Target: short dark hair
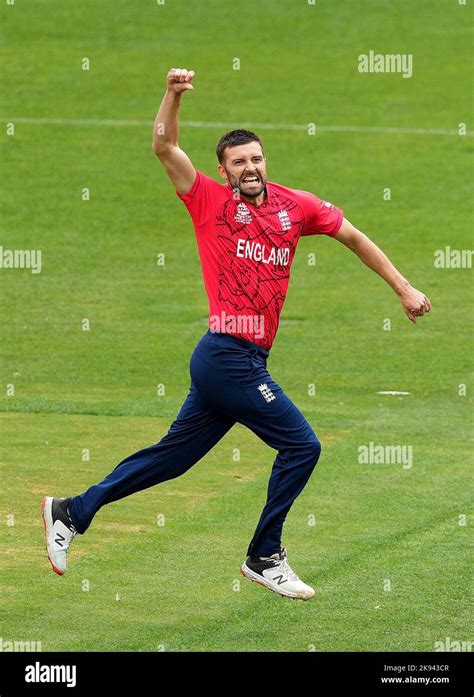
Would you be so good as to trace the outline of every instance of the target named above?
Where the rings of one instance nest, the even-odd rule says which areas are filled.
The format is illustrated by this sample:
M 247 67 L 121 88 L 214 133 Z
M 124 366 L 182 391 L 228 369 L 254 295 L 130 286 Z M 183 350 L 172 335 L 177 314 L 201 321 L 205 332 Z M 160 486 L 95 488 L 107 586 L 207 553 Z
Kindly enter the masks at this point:
M 263 144 L 260 138 L 254 132 L 243 129 L 238 129 L 229 132 L 222 136 L 217 145 L 216 152 L 217 157 L 220 163 L 222 163 L 224 159 L 224 152 L 226 148 L 246 144 L 252 142 L 258 142 L 262 148 L 263 152 Z

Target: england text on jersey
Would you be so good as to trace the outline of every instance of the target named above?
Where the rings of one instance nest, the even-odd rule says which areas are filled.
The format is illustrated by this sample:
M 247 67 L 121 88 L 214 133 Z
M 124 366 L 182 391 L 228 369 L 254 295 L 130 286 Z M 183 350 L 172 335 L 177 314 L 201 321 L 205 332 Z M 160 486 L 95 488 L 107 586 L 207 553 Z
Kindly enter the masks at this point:
M 215 317 L 226 317 L 217 330 L 249 340 L 269 350 L 273 343 L 287 292 L 291 266 L 299 239 L 305 235 L 323 234 L 333 236 L 340 230 L 344 212 L 309 192 L 292 189 L 267 181 L 267 197 L 259 207 L 238 199 L 229 184 L 221 184 L 197 170 L 193 186 L 187 194 L 176 194 L 185 204 L 193 220 L 202 267 L 204 282 L 209 302 L 209 325 L 215 327 Z

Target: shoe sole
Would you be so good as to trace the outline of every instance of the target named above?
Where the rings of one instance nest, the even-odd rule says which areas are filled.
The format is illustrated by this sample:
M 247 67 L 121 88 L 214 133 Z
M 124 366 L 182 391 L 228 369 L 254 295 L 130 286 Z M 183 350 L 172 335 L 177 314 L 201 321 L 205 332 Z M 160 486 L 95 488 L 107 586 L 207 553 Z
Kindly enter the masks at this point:
M 295 600 L 302 600 L 306 601 L 312 599 L 315 594 L 314 592 L 312 596 L 306 597 L 300 596 L 283 592 L 282 590 L 278 590 L 271 585 L 266 583 L 264 579 L 259 575 L 255 574 L 245 563 L 240 567 L 240 572 L 243 576 L 282 597 L 286 597 Z
M 48 558 L 55 573 L 61 576 L 65 574 L 58 567 L 57 568 L 52 560 L 49 549 L 49 541 L 50 531 L 53 525 L 50 510 L 46 510 L 47 503 L 50 498 L 52 502 L 52 497 L 44 497 L 41 505 L 42 507 L 42 513 L 45 533 L 46 543 L 46 549 Z

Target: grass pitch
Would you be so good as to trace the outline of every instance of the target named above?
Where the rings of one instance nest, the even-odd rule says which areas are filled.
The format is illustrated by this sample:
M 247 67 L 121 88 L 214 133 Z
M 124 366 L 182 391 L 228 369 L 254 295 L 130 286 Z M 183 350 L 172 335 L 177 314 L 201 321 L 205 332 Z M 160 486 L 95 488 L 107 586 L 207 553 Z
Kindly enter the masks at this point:
M 472 377 L 472 269 L 435 269 L 435 250 L 472 248 L 469 177 L 472 138 L 448 133 L 473 120 L 468 95 L 472 9 L 453 2 L 409 0 L 325 3 L 207 0 L 62 3 L 50 0 L 2 6 L 4 74 L 1 102 L 3 174 L 1 243 L 4 249 L 42 249 L 42 273 L 0 268 L 0 405 L 2 482 L 0 504 L 2 587 L 0 634 L 4 640 L 41 641 L 43 650 L 431 651 L 439 640 L 468 640 L 469 477 Z M 311 603 L 289 602 L 240 577 L 238 570 L 262 509 L 274 452 L 238 425 L 187 475 L 102 508 L 86 535 L 74 540 L 66 577 L 54 576 L 45 554 L 40 506 L 43 495 L 74 495 L 102 478 L 125 456 L 162 438 L 179 409 L 189 386 L 188 358 L 206 327 L 207 304 L 191 222 L 151 151 L 151 126 L 170 66 L 196 69 L 195 91 L 183 97 L 182 119 L 207 125 L 181 127 L 181 145 L 206 174 L 216 173 L 214 146 L 230 126 L 250 125 L 264 138 L 270 180 L 311 191 L 335 203 L 389 255 L 404 275 L 431 298 L 434 312 L 412 327 L 391 290 L 335 240 L 312 237 L 300 241 L 280 330 L 269 360 L 270 372 L 307 416 L 323 444 L 323 455 L 309 483 L 291 510 L 283 533 L 291 564 L 318 592 Z M 413 54 L 413 76 L 358 73 L 358 55 L 370 52 Z M 413 466 L 359 463 L 359 447 L 370 443 L 413 447 Z M 358 126 L 369 130 L 326 130 L 318 126 Z M 379 395 L 386 390 L 405 391 L 408 395 Z M 303 127 L 317 123 L 314 137 Z

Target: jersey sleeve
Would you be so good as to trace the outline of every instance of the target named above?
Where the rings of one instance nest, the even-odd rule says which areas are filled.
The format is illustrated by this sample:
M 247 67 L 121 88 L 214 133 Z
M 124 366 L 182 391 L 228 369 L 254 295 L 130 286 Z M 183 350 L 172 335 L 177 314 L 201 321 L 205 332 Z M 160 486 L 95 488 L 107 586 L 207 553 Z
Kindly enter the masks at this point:
M 185 194 L 181 194 L 176 191 L 177 196 L 183 201 L 195 225 L 200 225 L 205 223 L 211 212 L 213 203 L 221 189 L 223 187 L 214 180 L 198 170 L 196 170 L 196 176 L 193 184 L 190 190 Z
M 298 191 L 298 199 L 305 213 L 305 222 L 303 230 L 301 234 L 305 236 L 317 234 L 323 234 L 331 236 L 335 236 L 341 227 L 343 219 L 343 211 L 332 204 L 319 198 L 310 192 L 302 191 Z

